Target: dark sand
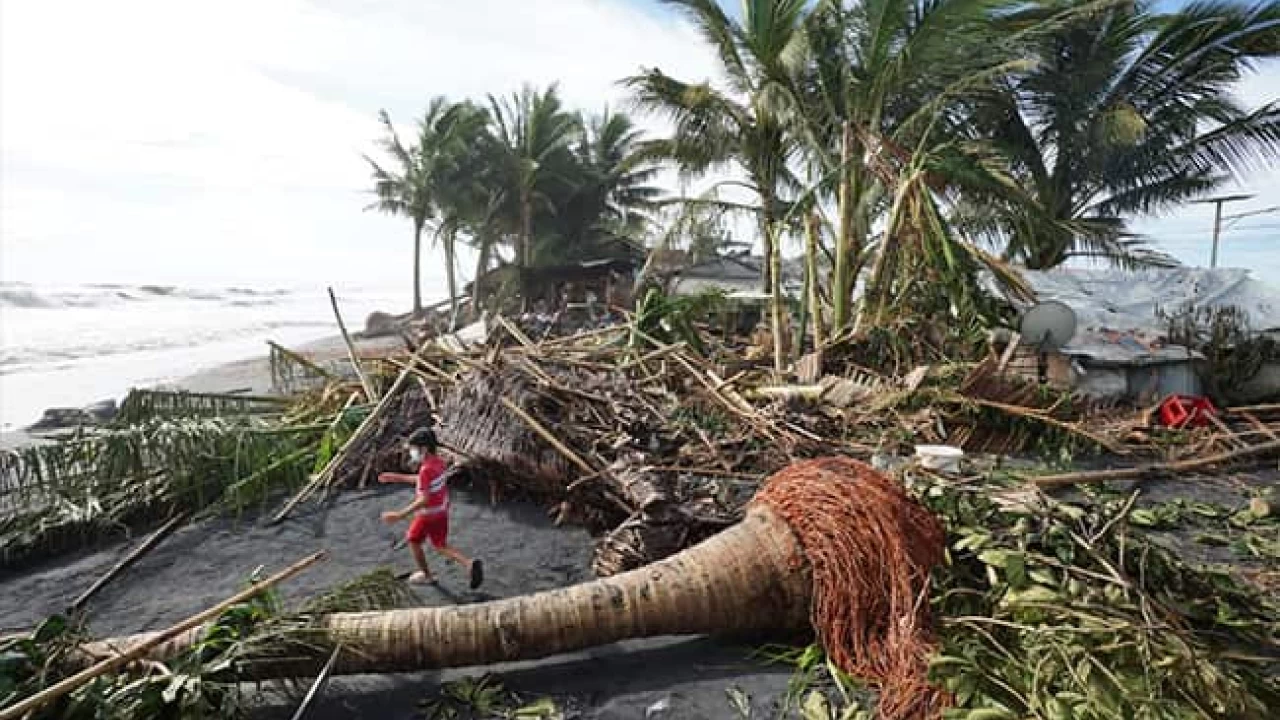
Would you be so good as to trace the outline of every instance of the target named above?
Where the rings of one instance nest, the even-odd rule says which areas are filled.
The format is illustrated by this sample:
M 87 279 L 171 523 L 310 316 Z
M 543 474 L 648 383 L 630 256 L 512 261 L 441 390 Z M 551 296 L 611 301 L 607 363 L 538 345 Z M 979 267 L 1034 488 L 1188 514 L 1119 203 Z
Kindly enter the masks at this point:
M 280 587 L 287 600 L 308 597 L 383 565 L 405 572 L 413 568 L 407 548 L 392 549 L 405 526 L 388 527 L 379 520 L 380 511 L 405 505 L 412 497 L 408 488 L 378 488 L 341 493 L 322 506 L 306 505 L 278 527 L 262 527 L 256 518 L 214 519 L 180 529 L 104 589 L 87 605 L 90 629 L 97 637 L 162 629 L 235 593 L 259 565 L 269 574 L 323 547 L 331 556 Z M 734 685 L 751 697 L 756 717 L 775 717 L 790 677 L 789 667 L 766 666 L 750 657 L 752 645 L 699 638 L 667 638 L 627 642 L 533 662 L 417 674 L 335 678 L 311 718 L 413 718 L 419 700 L 437 695 L 440 682 L 493 670 L 508 687 L 527 699 L 551 695 L 572 718 L 739 718 L 725 691 Z M 458 490 L 451 520 L 451 543 L 486 561 L 486 581 L 480 592 L 468 591 L 464 572 L 433 557 L 440 585 L 415 588 L 424 605 L 468 603 L 564 586 L 590 579 L 591 538 L 580 528 L 554 528 L 541 508 L 525 504 L 489 505 L 487 494 Z M 21 629 L 64 607 L 133 546 L 137 539 L 91 551 L 63 556 L 20 573 L 0 574 L 0 629 Z M 247 387 L 258 393 L 269 388 L 266 358 L 245 360 L 199 373 L 181 384 L 188 390 L 214 392 Z M 343 358 L 340 340 L 309 345 L 306 350 Z M 283 703 L 263 709 L 263 717 L 290 717 L 293 706 Z
M 407 489 L 380 488 L 341 494 L 325 507 L 310 506 L 278 527 L 261 527 L 256 520 L 217 519 L 182 528 L 102 591 L 88 606 L 90 628 L 98 637 L 161 629 L 236 592 L 259 564 L 269 573 L 324 547 L 331 557 L 281 586 L 286 600 L 307 597 L 383 565 L 403 572 L 413 568 L 407 549 L 392 549 L 404 526 L 389 527 L 379 522 L 379 511 L 405 504 L 411 496 Z M 759 711 L 770 711 L 785 693 L 788 669 L 764 666 L 748 658 L 750 647 L 703 639 L 664 639 L 624 643 L 560 657 L 497 667 L 507 688 L 532 697 L 551 695 L 586 718 L 643 718 L 648 708 L 665 700 L 667 717 L 735 718 L 724 689 L 735 684 L 754 699 Z M 553 527 L 540 508 L 518 503 L 491 507 L 480 493 L 457 491 L 451 523 L 451 541 L 462 550 L 484 557 L 488 578 L 479 592 L 468 591 L 462 570 L 433 558 L 440 586 L 414 587 L 424 605 L 468 603 L 558 587 L 589 579 L 590 540 L 583 530 Z M 23 573 L 0 577 L 0 626 L 11 629 L 29 626 L 49 613 L 58 612 L 133 545 L 126 541 L 98 551 L 56 560 Z M 485 668 L 395 676 L 344 678 L 333 682 L 316 717 L 412 718 L 417 700 L 433 695 L 442 681 L 485 672 Z M 278 715 L 267 707 L 263 716 Z

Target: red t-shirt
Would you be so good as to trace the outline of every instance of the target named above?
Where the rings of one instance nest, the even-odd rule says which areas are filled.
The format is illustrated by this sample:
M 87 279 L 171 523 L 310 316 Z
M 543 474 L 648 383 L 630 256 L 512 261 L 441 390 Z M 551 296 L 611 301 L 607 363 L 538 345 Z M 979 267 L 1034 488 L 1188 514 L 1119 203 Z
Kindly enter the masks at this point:
M 425 507 L 418 512 L 422 515 L 435 515 L 447 512 L 449 503 L 447 480 L 445 476 L 446 464 L 443 459 L 436 455 L 426 455 L 421 462 L 416 487 L 418 496 L 426 501 Z

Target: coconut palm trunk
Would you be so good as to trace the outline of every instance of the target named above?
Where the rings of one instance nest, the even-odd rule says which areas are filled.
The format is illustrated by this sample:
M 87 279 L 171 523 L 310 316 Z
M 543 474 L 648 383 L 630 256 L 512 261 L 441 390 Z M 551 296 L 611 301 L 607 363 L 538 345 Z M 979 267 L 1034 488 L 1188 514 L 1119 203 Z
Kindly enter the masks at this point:
M 481 300 L 484 294 L 483 279 L 488 270 L 490 252 L 492 245 L 492 240 L 487 237 L 479 237 L 476 268 L 472 288 L 471 304 L 473 317 L 479 317 L 481 309 Z
M 334 672 L 341 674 L 380 673 L 478 665 L 544 657 L 632 638 L 713 633 L 724 634 L 804 628 L 808 622 L 812 582 L 801 546 L 784 521 L 766 507 L 756 507 L 740 523 L 694 547 L 643 568 L 570 587 L 486 603 L 389 611 L 333 614 L 325 617 L 321 626 L 348 649 L 339 656 Z M 325 659 L 323 652 L 312 657 L 254 662 L 245 667 L 254 679 L 310 675 L 319 670 Z M 199 639 L 201 627 L 154 648 L 151 658 L 167 659 Z M 150 633 L 108 641 L 115 648 L 123 649 L 153 637 Z
M 456 229 L 450 225 L 442 234 L 441 240 L 446 264 L 446 279 L 450 302 L 450 312 L 448 328 L 450 332 L 456 329 L 459 313 L 458 296 L 455 263 L 456 239 Z
M 414 231 L 413 287 L 413 313 L 415 317 L 421 316 L 423 311 L 421 292 L 420 272 L 421 268 L 421 238 L 423 225 L 415 222 Z
M 908 496 L 897 481 L 849 458 L 823 458 L 794 464 L 770 478 L 749 506 L 743 521 L 696 546 L 642 568 L 567 588 L 481 604 L 325 615 L 318 626 L 343 647 L 333 671 L 346 674 L 379 673 L 477 665 L 545 657 L 630 638 L 698 634 L 742 634 L 756 631 L 798 629 L 811 622 L 832 661 L 845 672 L 868 679 L 880 692 L 880 716 L 888 720 L 934 718 L 944 698 L 925 682 L 932 648 L 927 595 L 930 569 L 942 559 L 944 534 L 937 520 Z M 295 657 L 267 656 L 237 665 L 244 680 L 302 676 L 318 672 L 328 654 L 323 647 L 312 647 Z M 155 647 L 148 656 L 161 661 L 192 645 L 202 636 L 199 628 Z M 155 635 L 147 634 L 91 644 L 84 655 L 126 650 Z
M 847 119 L 842 127 L 840 182 L 838 192 L 838 223 L 835 253 L 834 281 L 832 285 L 833 301 L 833 333 L 839 333 L 849 322 L 854 279 L 853 261 L 860 249 L 855 246 L 855 235 L 853 227 L 854 205 L 854 169 L 852 164 L 854 137 L 852 125 Z
M 821 296 L 818 284 L 819 280 L 818 269 L 819 219 L 816 211 L 810 211 L 806 216 L 805 222 L 806 240 L 806 254 L 807 300 L 811 312 L 814 351 L 819 369 L 824 365 L 822 360 L 825 337 L 823 311 L 821 305 Z
M 774 237 L 771 243 L 767 244 L 769 251 L 767 263 L 770 269 L 769 277 L 774 351 L 774 364 L 775 372 L 780 376 L 786 369 L 786 359 L 787 327 L 785 323 L 784 302 L 781 285 L 781 265 L 780 238 Z

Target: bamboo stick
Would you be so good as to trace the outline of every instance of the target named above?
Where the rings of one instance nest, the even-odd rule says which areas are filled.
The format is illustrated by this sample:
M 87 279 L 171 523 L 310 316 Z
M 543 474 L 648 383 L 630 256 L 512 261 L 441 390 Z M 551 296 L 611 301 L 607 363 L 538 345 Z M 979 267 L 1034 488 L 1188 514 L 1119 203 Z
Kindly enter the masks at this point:
M 619 370 L 625 371 L 633 367 L 664 356 L 676 351 L 680 351 L 687 347 L 686 341 L 680 341 L 674 344 L 661 347 L 639 357 L 627 361 L 618 367 Z
M 626 326 L 622 325 L 614 325 L 585 331 L 566 337 L 548 340 L 540 344 L 543 347 L 575 344 L 579 341 L 588 338 L 615 332 L 626 330 Z
M 503 405 L 527 424 L 530 428 L 569 460 L 586 473 L 595 473 L 595 469 L 560 441 L 538 421 L 513 402 L 504 397 L 500 399 Z
M 1276 432 L 1266 425 L 1261 422 L 1256 416 L 1248 412 L 1238 412 L 1243 417 L 1258 431 L 1269 436 L 1270 440 L 1280 441 L 1280 436 Z
M 524 332 L 512 323 L 503 315 L 497 315 L 496 317 L 499 324 L 515 339 L 523 346 L 527 348 L 534 348 L 538 345 L 532 341 Z
M 184 511 L 173 517 L 118 562 L 71 603 L 70 607 L 73 611 L 80 609 L 87 601 L 104 587 L 112 580 L 157 545 L 177 528 L 188 517 Z
M 375 388 L 366 375 L 362 367 L 354 344 L 350 337 L 340 312 L 334 291 L 329 286 L 328 293 L 336 320 L 348 352 L 349 360 L 357 375 L 368 399 L 372 402 L 377 402 L 379 398 Z
M 1232 407 L 1226 408 L 1224 412 L 1230 414 L 1238 414 L 1247 412 L 1254 413 L 1263 413 L 1280 411 L 1280 402 L 1273 404 L 1266 404 L 1246 406 Z
M 143 656 L 151 649 L 220 615 L 232 606 L 254 597 L 269 588 L 297 574 L 326 557 L 326 551 L 320 551 L 297 562 L 273 576 L 242 591 L 214 606 L 194 615 L 130 648 L 125 652 L 116 654 L 25 699 L 0 711 L 0 720 L 15 720 L 40 707 L 67 694 L 90 680 L 117 669 Z
M 304 697 L 293 715 L 291 720 L 302 720 L 308 714 L 315 702 L 327 687 L 329 680 L 343 646 L 337 645 L 334 649 L 326 663 Z
M 1106 481 L 1111 480 L 1138 479 L 1150 473 L 1192 471 L 1239 459 L 1272 453 L 1280 453 L 1280 441 L 1271 441 L 1260 444 L 1196 459 L 1111 470 L 1079 472 L 1045 476 L 1031 478 L 1035 485 L 1045 488 Z
M 396 395 L 406 379 L 412 375 L 411 370 L 417 362 L 417 358 L 426 348 L 431 346 L 430 340 L 419 349 L 399 375 L 387 392 L 343 446 L 323 469 L 304 486 L 267 524 L 268 526 L 277 524 L 286 518 L 298 504 L 311 495 L 317 487 L 327 482 L 340 463 L 344 461 L 355 445 L 374 424 Z
M 282 346 L 268 339 L 267 343 L 272 349 L 311 371 L 323 377 L 328 380 L 333 381 L 338 379 L 333 373 L 300 354 Z

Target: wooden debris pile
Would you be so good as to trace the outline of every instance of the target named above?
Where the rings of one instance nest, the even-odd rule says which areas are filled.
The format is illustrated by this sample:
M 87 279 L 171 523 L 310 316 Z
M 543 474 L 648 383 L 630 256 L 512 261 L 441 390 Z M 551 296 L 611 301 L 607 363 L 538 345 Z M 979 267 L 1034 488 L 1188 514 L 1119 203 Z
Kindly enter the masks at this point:
M 1226 410 L 1212 427 L 1186 432 L 1161 429 L 1150 410 L 1094 401 L 1004 372 L 995 357 L 978 362 L 920 366 L 896 376 L 851 363 L 814 365 L 802 383 L 778 384 L 769 368 L 743 362 L 740 349 L 700 335 L 701 354 L 684 342 L 663 342 L 628 324 L 597 328 L 568 337 L 535 340 L 513 323 L 498 316 L 484 343 L 429 342 L 410 359 L 390 358 L 385 365 L 400 372 L 388 396 L 404 396 L 369 432 L 356 433 L 352 451 L 335 461 L 325 484 L 360 484 L 380 470 L 404 469 L 398 441 L 434 416 L 442 442 L 466 468 L 466 476 L 492 494 L 526 497 L 546 505 L 559 521 L 582 525 L 600 535 L 594 569 L 605 576 L 667 556 L 733 522 L 761 479 L 800 458 L 836 454 L 867 458 L 876 452 L 910 456 L 914 444 L 946 442 L 976 454 L 1036 454 L 1057 459 L 1088 452 L 1131 457 L 1138 461 L 1169 461 L 1248 442 L 1280 431 L 1280 408 Z M 1264 450 L 1232 457 L 1256 460 L 1279 454 Z
M 699 358 L 674 345 L 636 350 L 623 343 L 624 328 L 616 328 L 616 343 L 521 345 L 489 352 L 485 362 L 469 369 L 443 395 L 439 417 L 441 441 L 465 460 L 475 481 L 489 483 L 494 493 L 522 494 L 550 506 L 560 522 L 578 523 L 604 535 L 596 555 L 595 570 L 607 576 L 672 554 L 733 522 L 758 480 L 784 466 L 816 443 L 745 400 Z

